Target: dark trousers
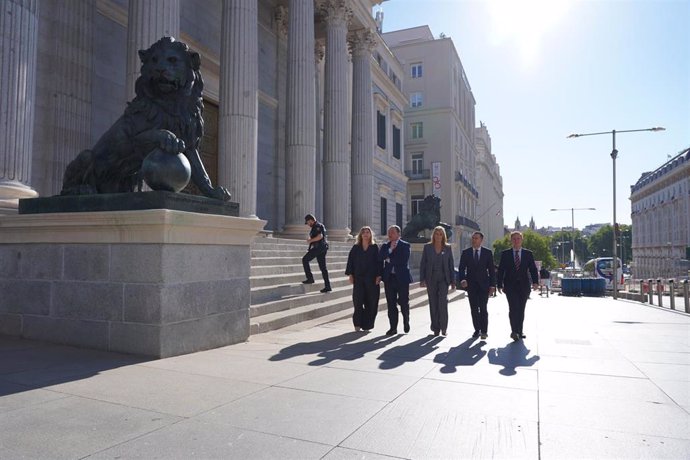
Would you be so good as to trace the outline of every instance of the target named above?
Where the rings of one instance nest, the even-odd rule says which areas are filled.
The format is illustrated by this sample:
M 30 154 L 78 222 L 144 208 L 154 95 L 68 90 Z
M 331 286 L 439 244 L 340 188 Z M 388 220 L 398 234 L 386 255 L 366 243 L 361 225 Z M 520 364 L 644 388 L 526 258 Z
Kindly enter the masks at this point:
M 409 284 L 398 280 L 394 274 L 391 274 L 387 282 L 384 282 L 387 305 L 388 316 L 390 324 L 390 328 L 393 330 L 397 330 L 398 320 L 398 310 L 397 305 L 400 305 L 400 312 L 402 313 L 404 324 L 409 324 Z
M 433 274 L 431 278 L 427 283 L 427 292 L 429 300 L 429 304 L 431 323 L 431 330 L 435 333 L 447 330 L 448 322 L 448 289 L 449 285 L 446 283 L 445 279 L 435 280 Z
M 487 308 L 488 298 L 488 289 L 480 289 L 472 289 L 468 291 L 468 295 L 471 313 L 472 321 L 475 332 L 479 332 L 485 334 L 488 332 L 488 312 Z
M 355 278 L 353 289 L 353 299 L 354 311 L 352 319 L 354 327 L 360 327 L 365 330 L 369 330 L 374 328 L 375 319 L 378 311 L 378 306 L 380 295 L 380 287 L 372 280 L 359 279 Z
M 523 326 L 526 303 L 529 297 L 529 290 L 525 291 L 518 286 L 504 290 L 509 304 L 509 316 L 511 327 L 511 331 L 515 333 L 522 334 L 523 332 Z
M 316 258 L 325 283 L 325 287 L 331 289 L 328 272 L 326 265 L 326 257 L 327 249 L 317 248 L 310 248 L 307 253 L 303 256 L 302 261 L 304 270 L 307 280 L 313 281 L 314 279 L 309 265 L 310 261 Z

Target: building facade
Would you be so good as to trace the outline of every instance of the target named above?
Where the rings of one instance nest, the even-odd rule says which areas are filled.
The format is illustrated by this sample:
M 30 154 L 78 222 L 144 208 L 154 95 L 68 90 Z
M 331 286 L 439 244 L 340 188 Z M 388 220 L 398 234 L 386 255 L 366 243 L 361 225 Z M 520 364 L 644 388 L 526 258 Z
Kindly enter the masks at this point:
M 475 145 L 477 153 L 476 165 L 477 169 L 477 187 L 479 194 L 479 199 L 477 209 L 477 222 L 485 237 L 485 246 L 492 248 L 494 241 L 504 238 L 503 203 L 503 184 L 499 166 L 495 156 L 491 152 L 491 139 L 485 124 L 480 121 L 480 126 L 475 129 Z
M 631 189 L 632 246 L 633 256 L 633 276 L 637 278 L 684 278 L 688 276 L 689 265 L 688 260 L 690 249 L 690 149 L 686 149 L 652 172 L 645 172 Z
M 82 150 L 90 148 L 123 112 L 127 101 L 132 100 L 140 65 L 138 54 L 163 36 L 174 36 L 201 54 L 201 70 L 204 80 L 205 131 L 201 146 L 202 158 L 213 183 L 227 187 L 240 206 L 240 215 L 267 220 L 266 228 L 282 235 L 304 238 L 303 215 L 314 212 L 328 227 L 330 238 L 344 239 L 362 225 L 401 224 L 406 211 L 404 161 L 403 132 L 403 109 L 407 102 L 402 90 L 403 68 L 382 41 L 371 11 L 381 0 L 93 0 L 67 1 L 6 0 L 0 13 L 2 78 L 0 82 L 0 210 L 5 213 L 16 212 L 17 198 L 59 194 L 66 165 Z M 377 111 L 385 115 L 381 124 L 387 135 L 383 146 L 376 141 Z
M 451 224 L 454 228 L 453 243 L 458 247 L 469 245 L 472 232 L 481 228 L 476 220 L 479 201 L 477 170 L 477 151 L 475 143 L 475 100 L 463 67 L 452 40 L 445 37 L 435 39 L 427 25 L 408 29 L 383 33 L 382 37 L 403 66 L 405 77 L 405 90 L 409 104 L 405 110 L 405 128 L 404 143 L 407 156 L 405 163 L 406 174 L 409 179 L 407 197 L 410 207 L 408 219 L 417 212 L 418 206 L 425 196 L 432 194 L 441 197 L 441 221 Z

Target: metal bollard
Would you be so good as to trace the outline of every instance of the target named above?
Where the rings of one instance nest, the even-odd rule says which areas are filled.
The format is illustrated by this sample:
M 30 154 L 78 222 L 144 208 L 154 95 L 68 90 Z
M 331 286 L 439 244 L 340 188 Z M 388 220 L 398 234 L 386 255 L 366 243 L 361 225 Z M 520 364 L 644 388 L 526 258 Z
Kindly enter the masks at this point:
M 652 279 L 648 279 L 648 293 L 649 301 L 650 305 L 654 305 L 653 300 L 653 281 Z
M 674 280 L 669 278 L 668 282 L 669 286 L 670 304 L 670 308 L 675 311 L 675 299 Z
M 686 313 L 690 313 L 690 301 L 689 288 L 688 281 L 687 279 L 683 281 L 683 294 L 684 298 L 685 310 Z
M 640 294 L 639 298 L 642 303 L 646 303 L 647 301 L 647 295 L 644 291 L 645 280 L 640 280 L 640 287 L 639 294 Z
M 658 306 L 663 307 L 663 286 L 662 281 L 661 279 L 657 279 L 657 292 Z

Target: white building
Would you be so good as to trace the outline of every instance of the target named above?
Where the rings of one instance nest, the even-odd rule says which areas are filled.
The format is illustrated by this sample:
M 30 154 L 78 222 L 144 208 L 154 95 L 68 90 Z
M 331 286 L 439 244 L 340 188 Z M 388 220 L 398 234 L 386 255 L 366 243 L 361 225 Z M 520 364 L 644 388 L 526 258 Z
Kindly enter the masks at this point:
M 635 185 L 631 186 L 632 245 L 633 255 L 633 273 L 636 278 L 653 278 L 688 277 L 688 253 L 690 249 L 690 149 L 685 149 L 652 172 L 645 172 Z
M 502 178 L 496 158 L 491 152 L 491 139 L 485 124 L 480 121 L 480 126 L 475 129 L 475 144 L 477 152 L 476 164 L 477 168 L 477 187 L 479 194 L 479 200 L 477 210 L 477 221 L 485 237 L 485 246 L 492 248 L 494 241 L 504 238 L 503 203 L 504 196 Z
M 477 219 L 479 198 L 478 181 L 477 148 L 475 142 L 475 99 L 452 39 L 444 37 L 435 39 L 427 25 L 408 29 L 384 33 L 383 38 L 403 66 L 405 74 L 405 91 L 410 104 L 405 110 L 405 150 L 407 154 L 405 168 L 408 179 L 408 196 L 410 207 L 408 218 L 416 213 L 419 202 L 426 196 L 432 194 L 441 197 L 441 220 L 454 226 L 453 241 L 457 247 L 469 246 L 471 233 L 480 228 Z
M 214 184 L 226 186 L 240 205 L 240 215 L 267 219 L 267 229 L 302 239 L 305 233 L 303 216 L 314 212 L 326 225 L 332 238 L 344 238 L 363 225 L 404 224 L 406 197 L 403 110 L 408 101 L 402 91 L 403 68 L 380 39 L 371 9 L 382 0 L 120 0 L 32 1 L 5 0 L 0 11 L 0 50 L 2 74 L 0 94 L 0 212 L 16 212 L 17 198 L 59 194 L 65 167 L 81 150 L 90 148 L 121 114 L 134 93 L 133 85 L 139 71 L 138 50 L 145 49 L 165 35 L 179 39 L 201 54 L 201 70 L 204 79 L 205 133 L 201 146 L 202 158 Z M 385 137 L 375 137 L 376 125 Z

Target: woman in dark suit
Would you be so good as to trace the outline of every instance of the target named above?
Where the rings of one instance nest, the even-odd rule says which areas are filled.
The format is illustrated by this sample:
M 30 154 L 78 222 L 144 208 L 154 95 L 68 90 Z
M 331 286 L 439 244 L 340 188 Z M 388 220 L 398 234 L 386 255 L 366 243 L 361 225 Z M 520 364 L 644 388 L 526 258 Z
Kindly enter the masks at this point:
M 435 337 L 441 332 L 445 337 L 447 333 L 448 317 L 448 287 L 455 288 L 454 264 L 451 246 L 447 244 L 447 238 L 445 230 L 441 225 L 434 228 L 431 241 L 424 246 L 420 267 L 420 287 L 427 287 L 431 320 L 431 329 Z
M 349 254 L 345 273 L 349 278 L 350 283 L 354 285 L 352 297 L 354 306 L 353 323 L 356 331 L 368 331 L 373 329 L 376 315 L 378 311 L 378 306 L 380 294 L 381 264 L 378 257 L 379 249 L 375 242 L 373 233 L 370 227 L 364 226 L 360 230 L 357 236 L 356 243 L 351 249 Z

